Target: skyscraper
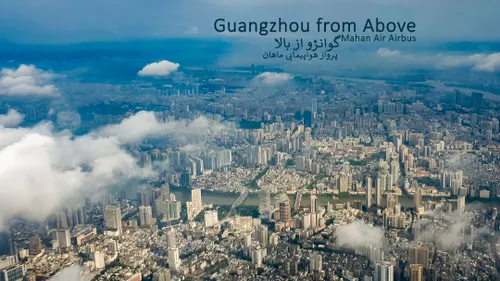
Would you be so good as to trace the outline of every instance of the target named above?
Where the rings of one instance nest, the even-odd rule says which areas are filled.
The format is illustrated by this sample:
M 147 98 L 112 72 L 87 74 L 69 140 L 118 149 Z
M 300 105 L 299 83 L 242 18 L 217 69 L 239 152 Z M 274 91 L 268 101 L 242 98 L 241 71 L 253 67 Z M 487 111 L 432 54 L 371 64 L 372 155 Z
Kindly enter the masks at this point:
M 317 211 L 317 194 L 316 196 L 315 191 L 314 189 L 311 193 L 310 198 L 310 209 L 311 213 L 316 213 Z
M 374 280 L 375 281 L 393 281 L 394 279 L 394 268 L 392 264 L 388 263 L 378 263 L 375 265 Z
M 121 221 L 122 217 L 120 208 L 116 206 L 108 205 L 104 210 L 104 214 L 105 228 L 106 230 L 117 231 L 120 235 L 122 232 L 122 225 Z
M 259 225 L 256 229 L 256 239 L 259 243 L 261 247 L 267 247 L 267 246 L 269 243 L 269 234 L 267 226 L 263 225 Z
M 415 209 L 418 209 L 420 207 L 422 199 L 422 193 L 420 188 L 417 188 L 414 195 L 414 200 L 413 204 Z
M 60 248 L 67 248 L 71 246 L 71 240 L 70 233 L 68 229 L 63 229 L 61 230 L 57 230 L 56 233 L 56 237 L 58 244 Z
M 285 223 L 288 224 L 289 224 L 291 217 L 290 201 L 288 200 L 284 201 L 279 204 L 280 216 L 280 220 Z
M 166 233 L 167 245 L 170 249 L 171 248 L 177 247 L 177 243 L 176 234 L 175 230 L 171 228 L 169 228 Z
M 139 225 L 142 226 L 150 226 L 152 223 L 153 218 L 152 217 L 152 210 L 151 206 L 140 206 L 139 209 Z
M 103 253 L 99 251 L 95 251 L 94 254 L 94 264 L 96 269 L 103 269 L 105 266 L 105 257 L 104 253 Z
M 56 216 L 57 216 L 57 228 L 60 229 L 67 229 L 69 228 L 68 221 L 67 217 L 66 212 L 62 211 L 60 212 L 58 212 Z
M 193 210 L 197 215 L 202 209 L 202 198 L 201 191 L 199 188 L 195 188 L 191 190 L 191 199 Z
M 252 261 L 257 267 L 260 267 L 262 264 L 262 250 L 259 246 L 254 249 L 253 249 L 251 253 Z
M 429 249 L 421 243 L 416 243 L 418 244 L 410 245 L 409 248 L 409 252 L 408 256 L 409 260 L 409 264 L 419 264 L 423 266 L 424 268 L 428 268 L 429 264 Z
M 376 204 L 377 206 L 381 206 L 382 204 L 382 193 L 385 188 L 385 182 L 384 175 L 380 173 L 377 175 L 376 182 Z
M 42 243 L 41 238 L 37 235 L 30 239 L 29 247 L 29 251 L 30 255 L 38 255 L 42 250 Z
M 270 191 L 268 190 L 261 190 L 259 193 L 259 211 L 260 217 L 264 219 L 268 219 L 269 217 L 270 212 L 271 208 L 271 202 Z
M 372 203 L 372 179 L 371 177 L 367 177 L 366 180 L 366 206 L 367 208 L 371 207 Z
M 310 268 L 311 272 L 318 272 L 322 270 L 322 265 L 323 263 L 321 254 L 313 254 L 310 258 Z
M 311 111 L 305 111 L 304 114 L 304 127 L 309 127 L 309 128 L 313 127 L 314 115 L 315 114 Z
M 410 281 L 423 281 L 423 266 L 419 264 L 410 264 Z
M 152 190 L 150 189 L 144 189 L 137 191 L 137 200 L 141 206 L 150 206 L 153 200 L 152 195 Z
M 175 271 L 178 270 L 181 264 L 179 249 L 180 248 L 174 247 L 169 247 L 168 250 L 168 260 L 169 268 Z
M 471 96 L 472 103 L 472 107 L 478 110 L 482 108 L 483 100 L 484 95 L 482 93 L 474 92 L 473 92 Z
M 185 171 L 181 173 L 180 178 L 180 184 L 185 187 L 190 187 L 191 185 L 191 175 L 189 171 Z

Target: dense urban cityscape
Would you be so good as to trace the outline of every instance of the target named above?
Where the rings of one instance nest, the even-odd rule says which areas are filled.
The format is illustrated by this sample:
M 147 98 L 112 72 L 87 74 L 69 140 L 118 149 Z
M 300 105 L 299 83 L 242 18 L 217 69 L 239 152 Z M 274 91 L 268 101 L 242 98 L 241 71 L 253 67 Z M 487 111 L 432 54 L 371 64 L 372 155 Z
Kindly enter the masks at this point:
M 294 75 L 254 65 L 242 70 L 186 68 L 163 79 L 146 78 L 122 84 L 57 83 L 57 91 L 64 94 L 64 104 L 47 97 L 29 103 L 6 95 L 0 101 L 0 146 L 7 157 L 16 153 L 37 153 L 43 149 L 20 145 L 34 134 L 50 138 L 57 152 L 50 170 L 42 169 L 32 157 L 17 159 L 24 168 L 22 178 L 39 188 L 37 192 L 20 189 L 26 182 L 17 179 L 10 181 L 20 192 L 0 191 L 3 228 L 0 239 L 0 280 L 106 280 L 127 281 L 150 280 L 354 280 L 375 281 L 500 280 L 500 218 L 497 214 L 500 176 L 500 101 L 497 96 L 482 91 L 446 85 L 435 81 L 389 81 Z M 2 72 L 5 77 L 36 70 L 33 66 L 24 66 Z M 16 170 L 5 168 L 1 177 L 16 177 Z M 62 196 L 56 189 L 44 186 L 69 187 Z M 142 71 L 143 76 L 159 76 L 148 74 L 146 66 Z M 45 173 L 49 181 L 37 176 Z M 75 173 L 70 182 L 67 173 Z

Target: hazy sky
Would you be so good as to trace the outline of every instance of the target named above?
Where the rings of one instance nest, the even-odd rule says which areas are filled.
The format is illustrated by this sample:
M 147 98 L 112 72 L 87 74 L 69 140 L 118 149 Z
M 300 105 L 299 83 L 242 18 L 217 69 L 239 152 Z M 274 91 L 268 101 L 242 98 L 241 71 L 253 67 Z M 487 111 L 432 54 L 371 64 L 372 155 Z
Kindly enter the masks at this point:
M 179 36 L 214 36 L 213 23 L 216 18 L 223 17 L 233 21 L 246 20 L 273 20 L 280 16 L 290 21 L 314 21 L 319 17 L 334 20 L 362 21 L 368 17 L 378 17 L 387 20 L 403 20 L 416 22 L 418 39 L 464 40 L 483 39 L 491 40 L 500 38 L 500 30 L 492 27 L 499 26 L 500 1 L 496 0 L 319 0 L 158 0 L 137 1 L 132 0 L 0 0 L 0 39 L 20 42 L 43 43 L 64 43 L 145 38 L 159 38 Z

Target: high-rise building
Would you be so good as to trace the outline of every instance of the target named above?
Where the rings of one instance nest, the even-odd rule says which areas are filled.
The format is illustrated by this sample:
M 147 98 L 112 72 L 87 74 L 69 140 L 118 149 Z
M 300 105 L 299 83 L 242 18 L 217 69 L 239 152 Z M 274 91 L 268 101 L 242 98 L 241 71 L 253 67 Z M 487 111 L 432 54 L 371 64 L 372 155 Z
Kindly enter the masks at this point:
M 56 239 L 60 248 L 66 248 L 71 247 L 71 240 L 70 233 L 68 229 L 62 229 L 56 231 Z
M 472 103 L 472 107 L 476 109 L 481 109 L 483 104 L 484 95 L 482 93 L 474 92 L 473 92 L 471 96 Z
M 204 217 L 205 227 L 209 227 L 218 226 L 219 223 L 218 218 L 218 211 L 216 210 L 207 210 L 206 212 L 205 210 Z
M 179 249 L 180 248 L 175 247 L 171 248 L 170 246 L 168 249 L 168 260 L 169 268 L 175 271 L 177 271 L 179 268 L 181 264 Z
M 105 267 L 105 254 L 99 251 L 95 251 L 94 254 L 94 263 L 95 267 L 97 270 L 102 269 Z
M 256 240 L 259 242 L 260 246 L 266 248 L 269 243 L 269 234 L 267 226 L 263 225 L 260 225 L 256 227 Z
M 316 196 L 315 191 L 314 189 L 311 193 L 310 198 L 310 207 L 311 213 L 316 213 L 318 209 L 317 202 L 317 194 Z
M 410 281 L 423 281 L 423 272 L 424 270 L 422 265 L 418 264 L 410 264 Z
M 282 201 L 279 205 L 280 215 L 280 220 L 285 223 L 287 224 L 290 222 L 291 216 L 291 211 L 290 202 L 291 201 L 287 200 L 283 202 Z
M 116 206 L 108 205 L 104 210 L 104 214 L 105 228 L 106 230 L 117 231 L 120 235 L 122 232 L 122 223 L 121 221 L 122 217 L 120 208 Z
M 162 187 L 159 191 L 159 196 L 157 197 L 155 197 L 155 199 L 168 200 L 169 200 L 170 196 L 170 188 L 169 184 L 166 184 L 162 186 Z
M 313 127 L 314 117 L 314 113 L 311 111 L 304 111 L 304 127 L 309 127 L 309 128 Z
M 299 270 L 298 266 L 299 264 L 299 260 L 296 258 L 292 258 L 292 260 L 286 263 L 286 270 L 287 274 L 292 275 L 297 275 L 299 274 Z
M 259 246 L 252 250 L 251 254 L 252 262 L 258 267 L 260 267 L 262 264 L 262 250 Z
M 150 206 L 153 201 L 153 197 L 152 190 L 148 188 L 147 188 L 137 191 L 137 200 L 140 205 L 145 206 Z
M 198 214 L 202 209 L 203 208 L 202 203 L 202 198 L 201 191 L 199 188 L 195 188 L 191 190 L 191 200 L 193 209 L 196 214 Z
M 42 243 L 41 239 L 38 235 L 36 236 L 35 236 L 30 239 L 29 250 L 30 255 L 37 255 L 41 253 L 42 251 Z
M 186 207 L 187 219 L 189 220 L 193 220 L 195 216 L 195 212 L 192 202 L 188 201 L 187 203 L 186 201 Z
M 397 184 L 397 181 L 398 183 L 400 173 L 399 168 L 400 168 L 399 163 L 396 159 L 393 159 L 391 162 L 390 166 L 391 170 L 390 172 L 392 177 L 392 184 Z M 391 188 L 392 190 L 392 187 Z
M 139 225 L 142 226 L 150 226 L 152 223 L 153 218 L 152 215 L 152 210 L 151 206 L 140 206 L 139 209 Z
M 270 191 L 268 190 L 261 190 L 259 193 L 259 211 L 260 217 L 264 219 L 268 219 L 270 214 L 271 208 L 271 198 Z
M 409 260 L 409 264 L 419 264 L 423 266 L 424 268 L 428 268 L 429 264 L 429 249 L 421 243 L 416 243 L 418 244 L 410 245 L 409 248 L 409 255 L 408 253 Z
M 245 233 L 243 239 L 243 241 L 245 249 L 248 249 L 252 244 L 252 237 L 251 233 Z
M 376 204 L 377 206 L 381 206 L 382 204 L 382 193 L 385 189 L 386 182 L 385 181 L 385 174 L 381 173 L 380 172 L 377 176 L 376 181 Z
M 170 228 L 166 231 L 167 245 L 170 249 L 171 248 L 177 247 L 177 242 L 176 233 L 174 229 Z
M 192 180 L 191 175 L 189 171 L 184 171 L 186 172 L 182 172 L 180 176 L 180 184 L 185 187 L 190 187 L 191 185 Z
M 394 279 L 394 267 L 392 264 L 388 263 L 376 263 L 375 266 L 374 278 L 372 279 L 375 281 L 393 281 Z
M 422 198 L 422 192 L 420 188 L 417 188 L 414 195 L 414 200 L 413 204 L 415 209 L 417 209 L 421 206 Z
M 466 203 L 465 200 L 465 196 L 458 196 L 457 201 L 457 208 L 458 212 L 463 213 L 465 210 Z
M 372 179 L 371 177 L 367 177 L 366 180 L 366 206 L 367 208 L 371 207 L 372 203 Z
M 56 216 L 57 218 L 57 228 L 60 229 L 67 229 L 69 228 L 68 219 L 66 213 L 67 212 L 62 211 L 60 212 L 58 212 Z
M 167 206 L 168 212 L 166 218 L 166 219 L 170 221 L 171 220 L 176 220 L 180 219 L 181 207 L 181 202 L 179 201 L 171 201 L 167 203 Z
M 169 269 L 163 268 L 162 268 L 153 273 L 153 281 L 170 281 L 171 279 L 171 274 Z
M 317 272 L 322 271 L 322 267 L 323 263 L 322 259 L 322 255 L 318 254 L 312 254 L 310 258 L 310 268 L 311 272 Z
M 396 193 L 388 193 L 386 197 L 386 208 L 393 210 L 398 202 L 397 195 Z

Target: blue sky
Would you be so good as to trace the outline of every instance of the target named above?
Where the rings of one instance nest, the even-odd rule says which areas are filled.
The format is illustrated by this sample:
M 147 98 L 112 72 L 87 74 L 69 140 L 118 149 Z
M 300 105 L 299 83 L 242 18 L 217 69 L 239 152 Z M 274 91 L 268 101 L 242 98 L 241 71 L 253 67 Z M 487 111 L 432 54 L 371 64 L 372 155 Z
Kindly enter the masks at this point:
M 500 9 L 500 1 L 495 0 L 311 0 L 130 0 L 3 0 L 0 3 L 0 39 L 17 42 L 34 43 L 66 43 L 122 40 L 144 38 L 159 38 L 185 36 L 214 36 L 213 22 L 216 18 L 223 17 L 233 21 L 246 20 L 271 20 L 281 17 L 291 21 L 314 21 L 319 17 L 334 20 L 361 21 L 369 17 L 377 17 L 389 20 L 416 21 L 418 38 L 422 40 L 500 40 L 500 18 L 497 13 Z

